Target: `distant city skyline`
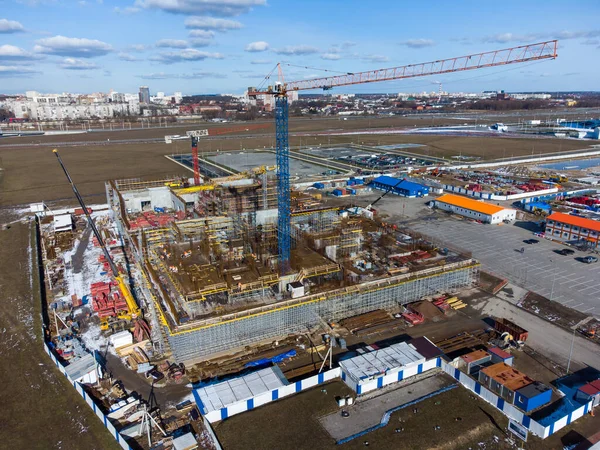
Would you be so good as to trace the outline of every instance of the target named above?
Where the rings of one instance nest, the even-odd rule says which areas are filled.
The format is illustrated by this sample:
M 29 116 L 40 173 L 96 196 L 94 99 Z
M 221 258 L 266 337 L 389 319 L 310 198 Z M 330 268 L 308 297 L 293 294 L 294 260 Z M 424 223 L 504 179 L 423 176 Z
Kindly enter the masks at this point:
M 577 9 L 566 8 L 563 1 L 526 2 L 506 1 L 501 4 L 456 3 L 450 9 L 446 2 L 432 1 L 425 6 L 392 1 L 368 2 L 351 0 L 343 2 L 320 2 L 313 0 L 292 3 L 281 0 L 127 0 L 19 0 L 0 12 L 0 93 L 13 94 L 33 90 L 45 93 L 136 92 L 140 86 L 149 86 L 151 93 L 180 91 L 187 94 L 243 93 L 247 86 L 258 86 L 278 62 L 282 62 L 286 80 L 302 79 L 423 62 L 553 39 L 559 39 L 559 59 L 469 72 L 344 88 L 338 93 L 432 92 L 440 81 L 447 92 L 477 92 L 502 89 L 508 92 L 581 91 L 597 89 L 596 74 L 600 68 L 600 28 L 597 24 L 600 4 L 592 1 L 580 1 Z

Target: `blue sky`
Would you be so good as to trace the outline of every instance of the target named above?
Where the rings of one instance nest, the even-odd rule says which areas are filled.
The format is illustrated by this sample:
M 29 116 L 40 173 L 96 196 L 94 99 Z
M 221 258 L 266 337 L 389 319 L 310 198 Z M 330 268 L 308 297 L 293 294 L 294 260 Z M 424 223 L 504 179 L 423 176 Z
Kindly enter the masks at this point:
M 257 86 L 278 62 L 285 62 L 284 71 L 287 80 L 325 76 L 339 72 L 351 72 L 423 62 L 559 38 L 559 58 L 555 60 L 447 75 L 341 88 L 338 92 L 408 92 L 438 90 L 434 82 L 440 81 L 446 91 L 505 90 L 509 91 L 550 90 L 596 90 L 600 63 L 600 2 L 582 0 L 573 5 L 551 0 L 487 2 L 477 1 L 354 1 L 301 0 L 0 0 L 0 92 L 13 93 L 35 90 L 42 92 L 95 92 L 100 91 L 137 92 L 139 85 L 148 85 L 151 91 L 194 93 L 242 93 L 246 86 Z

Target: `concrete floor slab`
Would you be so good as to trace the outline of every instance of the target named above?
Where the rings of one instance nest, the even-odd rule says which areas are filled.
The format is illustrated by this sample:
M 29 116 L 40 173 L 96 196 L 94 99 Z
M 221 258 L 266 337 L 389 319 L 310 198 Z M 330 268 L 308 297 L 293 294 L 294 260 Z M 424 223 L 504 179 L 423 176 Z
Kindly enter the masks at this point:
M 421 398 L 453 383 L 450 379 L 439 374 L 408 384 L 399 384 L 398 388 L 364 400 L 357 401 L 353 406 L 342 408 L 350 413 L 350 417 L 341 417 L 341 410 L 320 418 L 320 423 L 331 436 L 337 441 L 348 437 L 379 424 L 386 411 Z

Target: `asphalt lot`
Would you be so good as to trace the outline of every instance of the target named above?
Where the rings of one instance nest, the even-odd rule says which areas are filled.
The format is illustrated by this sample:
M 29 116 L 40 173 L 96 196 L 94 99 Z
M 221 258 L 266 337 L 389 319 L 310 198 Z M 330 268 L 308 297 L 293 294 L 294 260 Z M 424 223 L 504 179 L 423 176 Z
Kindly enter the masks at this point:
M 425 234 L 453 244 L 464 249 L 472 251 L 474 257 L 482 263 L 482 267 L 496 274 L 507 278 L 515 284 L 587 314 L 600 315 L 600 263 L 587 264 L 575 259 L 589 254 L 577 250 L 573 256 L 557 255 L 554 251 L 567 247 L 542 238 L 536 238 L 540 242 L 532 245 L 524 244 L 523 240 L 535 238 L 532 232 L 517 225 L 494 225 L 480 224 L 448 217 L 438 214 L 438 219 L 412 224 L 412 228 Z M 524 253 L 519 252 L 524 247 Z

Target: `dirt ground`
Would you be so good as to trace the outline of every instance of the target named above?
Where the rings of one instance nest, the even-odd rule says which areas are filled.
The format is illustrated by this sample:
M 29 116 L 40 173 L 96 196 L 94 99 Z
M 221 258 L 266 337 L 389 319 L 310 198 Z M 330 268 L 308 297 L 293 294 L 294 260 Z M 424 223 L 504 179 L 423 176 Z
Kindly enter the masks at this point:
M 41 337 L 41 304 L 36 276 L 30 277 L 28 249 L 33 229 L 27 224 L 15 223 L 7 230 L 0 231 L 0 260 L 3 264 L 0 273 L 0 334 L 1 338 L 0 349 L 0 423 L 0 447 L 8 449 L 115 449 L 120 448 L 82 398 L 77 394 L 43 351 Z M 5 212 L 0 211 L 0 221 L 5 222 L 8 218 Z
M 493 441 L 494 434 L 499 437 L 498 445 L 489 448 L 511 448 L 502 444 L 507 419 L 481 400 L 475 400 L 469 392 L 459 387 L 417 404 L 418 412 L 414 414 L 412 406 L 393 413 L 387 426 L 339 446 L 320 425 L 317 418 L 338 409 L 334 397 L 350 391 L 341 381 L 325 384 L 326 394 L 319 387 L 255 410 L 232 417 L 216 425 L 215 430 L 220 441 L 226 449 L 270 449 L 288 448 L 300 450 L 329 449 L 364 449 L 367 441 L 369 448 L 418 449 L 457 449 L 488 440 Z M 402 432 L 396 432 L 396 428 L 403 428 Z M 439 425 L 439 432 L 433 429 Z
M 0 142 L 0 206 L 17 205 L 40 201 L 59 201 L 71 203 L 72 192 L 52 152 L 52 146 L 41 146 L 35 144 L 112 139 L 136 139 L 182 133 L 187 129 L 156 129 L 26 138 L 6 138 Z M 109 179 L 138 178 L 147 180 L 176 175 L 190 176 L 191 172 L 163 157 L 168 154 L 189 153 L 188 141 L 175 141 L 170 145 L 163 143 L 113 143 L 58 147 L 61 155 L 80 191 L 91 202 L 104 202 L 104 182 Z M 370 135 L 322 136 L 290 136 L 290 146 L 305 145 L 363 143 L 369 145 L 380 145 L 396 143 L 418 143 L 426 146 L 410 149 L 425 155 L 450 157 L 461 154 L 481 157 L 485 159 L 503 157 L 530 155 L 534 150 L 536 154 L 586 148 L 587 144 L 573 140 L 527 139 L 410 135 Z M 291 119 L 289 131 L 307 133 L 326 130 L 396 127 L 403 123 L 401 118 L 391 118 L 371 119 L 366 118 L 344 121 L 325 119 Z M 274 135 L 268 128 L 266 133 L 255 137 L 231 136 L 208 141 L 204 149 L 209 151 L 264 148 L 274 146 Z M 33 143 L 32 147 L 15 147 L 29 140 Z

